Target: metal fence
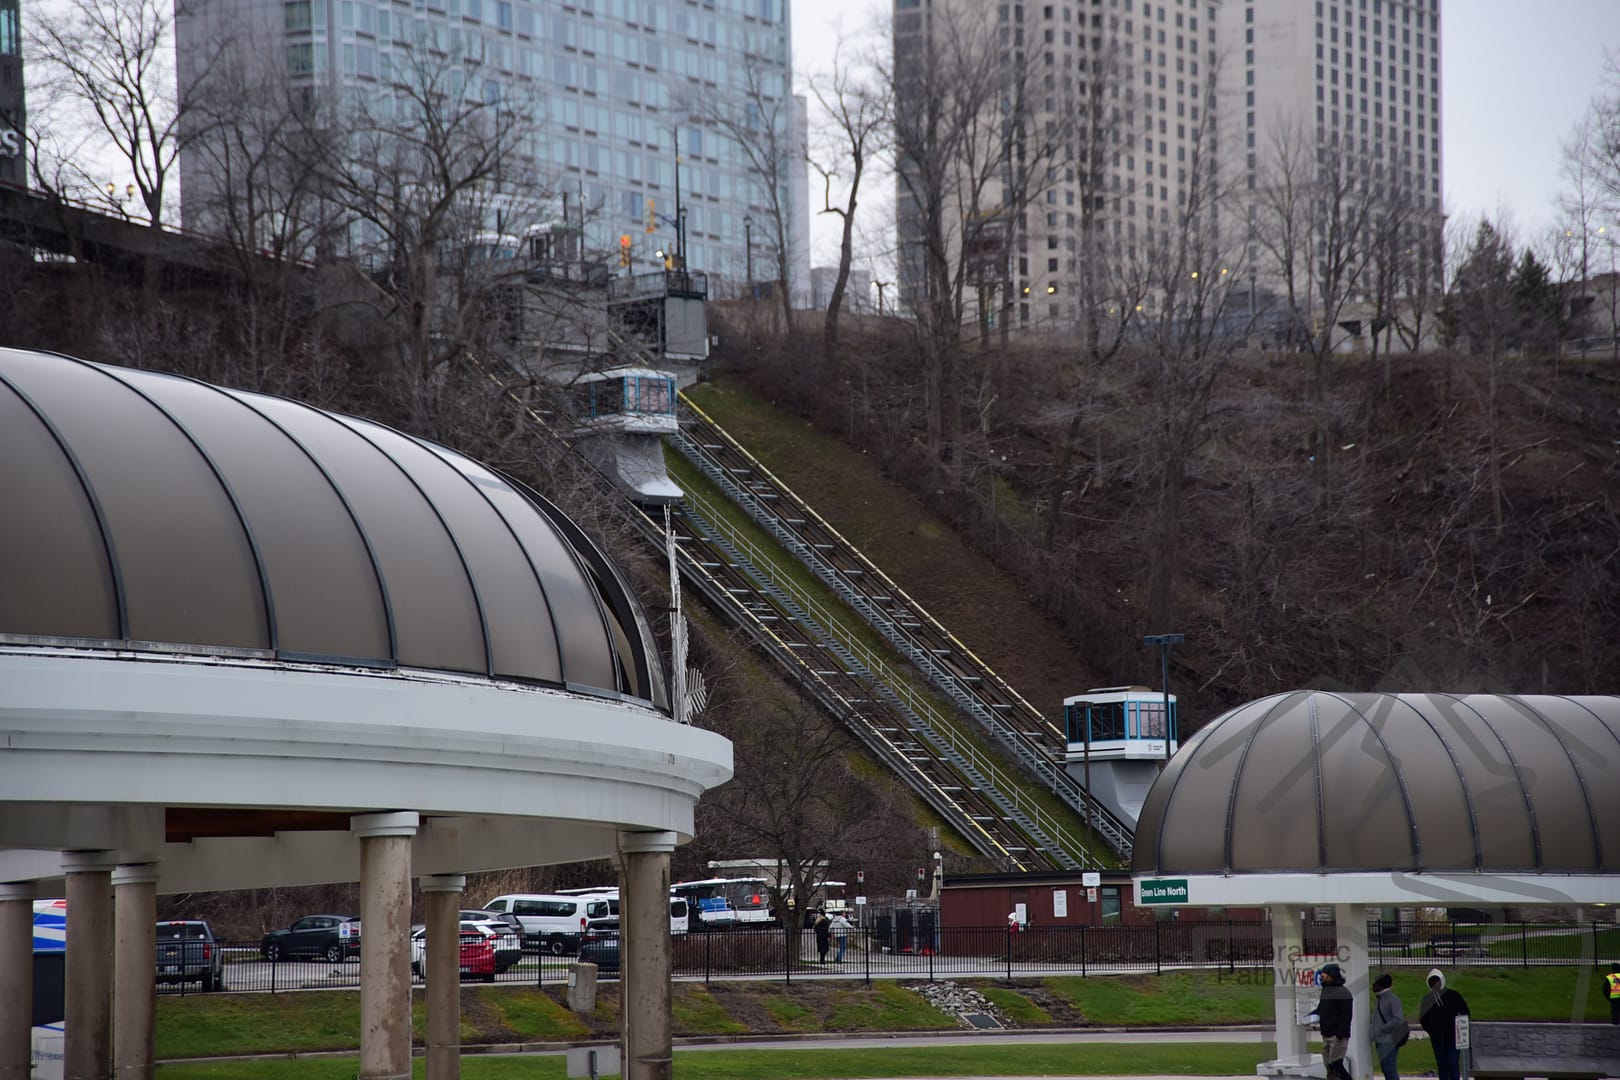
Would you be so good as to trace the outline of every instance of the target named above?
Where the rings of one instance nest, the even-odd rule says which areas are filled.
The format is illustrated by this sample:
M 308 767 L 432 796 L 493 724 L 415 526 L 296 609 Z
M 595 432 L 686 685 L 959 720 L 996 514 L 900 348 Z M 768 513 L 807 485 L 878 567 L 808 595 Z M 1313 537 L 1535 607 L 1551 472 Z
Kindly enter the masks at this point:
M 1140 925 L 1032 926 L 1014 932 L 1005 926 L 978 928 L 860 929 L 848 937 L 841 960 L 836 938 L 822 963 L 811 931 L 763 927 L 683 934 L 671 939 L 673 977 L 684 980 L 838 978 L 876 979 L 1005 978 L 1255 968 L 1324 960 L 1340 952 L 1332 925 L 1306 925 L 1302 957 L 1275 957 L 1269 923 L 1246 921 L 1191 922 L 1176 920 Z M 1620 956 L 1620 927 L 1612 924 L 1415 922 L 1397 923 L 1374 920 L 1368 928 L 1369 961 L 1378 968 L 1579 966 L 1607 964 Z M 359 961 L 262 960 L 257 943 L 220 943 L 224 961 L 222 990 L 267 992 L 359 986 Z M 493 979 L 496 983 L 564 983 L 575 957 L 528 953 Z M 159 984 L 159 993 L 198 993 L 201 983 Z M 600 977 L 616 978 L 617 971 L 604 965 Z M 487 981 L 487 977 L 464 975 L 466 982 Z

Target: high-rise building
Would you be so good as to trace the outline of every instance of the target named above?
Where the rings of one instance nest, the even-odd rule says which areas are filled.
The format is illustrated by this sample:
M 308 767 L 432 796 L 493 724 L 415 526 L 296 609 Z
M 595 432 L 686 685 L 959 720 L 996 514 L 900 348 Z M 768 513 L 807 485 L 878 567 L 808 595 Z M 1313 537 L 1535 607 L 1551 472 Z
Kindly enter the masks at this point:
M 1014 325 L 1058 329 L 1074 322 L 1080 285 L 1102 245 L 1124 254 L 1170 227 L 1209 124 L 1215 7 L 1206 0 L 1168 0 L 1160 5 L 1134 0 L 1037 0 L 988 4 L 967 0 L 921 5 L 918 0 L 897 0 L 894 25 L 900 108 L 915 111 L 919 103 L 905 93 L 907 71 L 930 65 L 959 70 L 995 59 L 999 85 L 982 89 L 983 109 L 1000 117 L 976 152 L 987 164 L 966 181 L 978 189 L 961 205 L 963 224 L 946 242 L 958 251 L 966 245 L 971 312 L 981 306 L 1009 313 Z M 926 291 L 915 197 L 902 174 L 899 192 L 901 307 L 911 306 Z M 963 46 L 963 39 L 977 35 L 980 43 Z
M 722 283 L 743 281 L 745 215 L 760 219 L 766 206 L 757 172 L 715 119 L 718 110 L 753 117 L 749 86 L 782 106 L 773 113 L 785 127 L 795 111 L 791 93 L 791 37 L 786 0 L 200 0 L 182 7 L 177 22 L 178 56 L 212 58 L 220 42 L 250 43 L 250 52 L 281 68 L 292 88 L 312 102 L 378 102 L 416 59 L 430 52 L 476 58 L 479 87 L 456 86 L 490 101 L 515 102 L 536 119 L 534 133 L 523 141 L 525 185 L 542 188 L 514 194 L 569 207 L 573 221 L 586 206 L 585 242 L 591 250 L 619 253 L 621 236 L 630 236 L 634 269 L 657 266 L 655 251 L 672 247 L 675 223 L 683 217 L 686 265 Z M 188 219 L 203 206 L 211 176 L 194 155 L 182 155 L 182 183 Z M 808 252 L 808 215 L 791 214 L 792 243 Z
M 1443 221 L 1441 150 L 1440 0 L 1228 0 L 1219 7 L 1215 30 L 1225 56 L 1220 85 L 1221 134 L 1235 183 L 1247 199 L 1250 226 L 1245 261 L 1262 291 L 1281 282 L 1275 242 L 1266 242 L 1267 218 L 1277 218 L 1282 185 L 1310 183 L 1312 240 L 1319 269 L 1324 258 L 1358 267 L 1344 298 L 1351 303 L 1394 300 L 1378 297 L 1378 258 L 1366 253 L 1382 245 L 1400 256 L 1384 272 L 1395 277 L 1383 284 L 1402 295 L 1439 283 Z M 1358 250 L 1334 251 L 1330 228 L 1347 237 Z
M 19 0 L 0 0 L 0 182 L 20 186 L 26 183 L 24 132 L 26 119 L 19 10 Z
M 1265 226 L 1265 193 L 1277 186 L 1280 148 L 1290 146 L 1307 168 L 1293 177 L 1307 220 L 1322 221 L 1324 191 L 1361 202 L 1355 243 L 1400 248 L 1419 264 L 1416 276 L 1437 275 L 1441 216 L 1439 46 L 1441 0 L 995 0 L 896 0 L 894 26 L 900 131 L 966 82 L 964 56 L 994 57 L 999 82 L 978 108 L 1002 124 L 980 156 L 999 164 L 968 175 L 959 170 L 946 185 L 955 227 L 928 235 L 926 206 L 907 182 L 931 166 L 903 153 L 897 198 L 902 309 L 913 308 L 930 293 L 925 256 L 931 245 L 962 266 L 965 318 L 1006 316 L 1014 326 L 1065 331 L 1073 327 L 1082 303 L 1112 295 L 1118 284 L 1097 279 L 1162 255 L 1191 227 L 1219 234 L 1221 253 L 1248 276 L 1249 293 L 1277 294 L 1279 270 L 1276 254 L 1257 240 Z M 958 73 L 953 83 L 926 84 L 930 62 Z M 1348 300 L 1369 299 L 1369 274 L 1346 286 Z M 1375 239 L 1378 227 L 1397 219 L 1399 240 Z M 1308 229 L 1305 244 L 1322 242 Z

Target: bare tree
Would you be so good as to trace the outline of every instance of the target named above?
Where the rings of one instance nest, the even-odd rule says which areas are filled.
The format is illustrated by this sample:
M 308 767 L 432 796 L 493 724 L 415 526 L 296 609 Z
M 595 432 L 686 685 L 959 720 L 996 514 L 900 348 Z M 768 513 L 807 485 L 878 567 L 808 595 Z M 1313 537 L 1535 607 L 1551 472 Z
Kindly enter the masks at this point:
M 839 264 L 824 320 L 822 353 L 829 363 L 838 366 L 838 326 L 853 257 L 857 206 L 869 164 L 885 150 L 891 103 L 885 83 L 866 80 L 835 54 L 831 73 L 824 80 L 812 79 L 809 88 L 830 129 L 825 152 L 811 155 L 811 166 L 823 180 L 823 212 L 839 216 L 841 226 Z M 835 205 L 833 198 L 833 183 L 843 169 L 843 201 Z
M 978 11 L 910 10 L 896 15 L 894 59 L 886 77 L 894 103 L 893 148 L 899 195 L 901 302 L 915 309 L 918 346 L 923 362 L 928 448 L 937 461 L 950 457 L 958 435 L 957 384 L 967 290 L 1005 287 L 1010 246 L 1020 218 L 1052 181 L 1051 167 L 1066 143 L 1067 114 L 1052 110 L 1041 112 L 1034 68 L 1022 38 L 1023 28 L 993 24 L 994 9 Z
M 1501 368 L 1509 344 L 1519 324 L 1520 315 L 1513 282 L 1514 251 L 1511 242 L 1495 224 L 1483 219 L 1478 224 L 1471 247 L 1457 271 L 1449 298 L 1456 322 L 1457 336 L 1467 342 L 1472 352 L 1483 355 L 1487 366 L 1487 447 L 1492 515 L 1496 530 L 1500 532 L 1504 524 L 1499 413 Z
M 533 123 L 521 103 L 504 98 L 499 81 L 473 56 L 414 48 L 395 71 L 393 84 L 375 100 L 358 99 L 351 111 L 309 115 L 310 144 L 318 150 L 321 188 L 346 218 L 348 252 L 373 280 L 383 301 L 383 317 L 404 327 L 400 362 L 421 384 L 460 354 L 475 347 L 493 290 L 516 277 L 515 261 L 500 256 L 530 224 L 543 217 L 543 190 L 520 151 Z M 324 122 L 339 125 L 330 139 L 319 128 Z
M 175 6 L 162 0 L 62 0 L 62 4 L 42 7 L 34 22 L 27 64 L 44 95 L 75 104 L 75 119 L 100 133 L 129 172 L 148 221 L 154 228 L 162 225 L 169 182 L 182 144 L 182 126 L 193 99 L 191 89 L 210 67 L 209 57 L 189 57 L 190 80 L 178 86 L 171 58 Z M 79 166 L 79 173 L 92 189 L 102 190 L 102 182 L 90 175 L 91 166 Z M 116 210 L 123 207 L 117 193 L 122 186 L 113 181 L 110 200 Z
M 1212 64 L 1204 88 L 1201 125 L 1192 147 L 1183 196 L 1169 225 L 1146 235 L 1143 255 L 1135 265 L 1152 304 L 1141 323 L 1143 376 L 1152 386 L 1153 415 L 1147 443 L 1149 468 L 1157 479 L 1152 543 L 1148 560 L 1147 615 L 1150 625 L 1168 628 L 1176 619 L 1175 599 L 1181 575 L 1183 504 L 1188 468 L 1197 450 L 1211 437 L 1211 394 L 1231 355 L 1246 339 L 1247 325 L 1234 325 L 1230 317 L 1233 286 L 1242 276 L 1238 248 L 1223 225 L 1225 205 L 1231 201 L 1221 185 L 1215 159 L 1213 102 L 1217 73 Z
M 1340 146 L 1337 134 L 1313 134 L 1302 123 L 1276 129 L 1255 205 L 1254 235 L 1282 284 L 1291 340 L 1304 347 L 1311 365 L 1311 397 L 1319 403 L 1324 399 L 1327 359 L 1334 347 L 1334 332 L 1345 304 L 1359 291 L 1373 245 L 1370 239 L 1385 183 L 1353 165 L 1353 156 Z
M 1129 253 L 1137 241 L 1134 221 L 1125 235 L 1118 235 L 1121 193 L 1116 182 L 1111 189 L 1106 164 L 1123 138 L 1129 138 L 1121 117 L 1121 96 L 1127 110 L 1134 101 L 1134 87 L 1126 87 L 1118 42 L 1107 41 L 1089 57 L 1083 77 L 1076 86 L 1065 76 L 1066 99 L 1073 102 L 1072 121 L 1064 156 L 1067 167 L 1075 171 L 1078 190 L 1077 354 L 1075 363 L 1065 370 L 1066 383 L 1058 411 L 1064 423 L 1047 496 L 1043 548 L 1050 551 L 1055 541 L 1057 524 L 1074 481 L 1074 460 L 1091 393 L 1102 370 L 1124 350 L 1149 297 L 1148 276 L 1135 272 Z M 1011 311 L 1010 288 L 1003 314 L 1003 348 Z M 1102 458 L 1100 441 L 1092 477 L 1098 477 Z M 1143 124 L 1150 123 L 1151 111 L 1143 110 Z
M 195 84 L 183 127 L 197 131 L 185 139 L 180 159 L 187 186 L 182 215 L 188 229 L 218 238 L 222 260 L 237 284 L 234 352 L 242 362 L 269 373 L 298 346 L 301 324 L 337 297 L 330 295 L 330 268 L 318 274 L 312 265 L 318 251 L 331 251 L 340 228 L 333 204 L 323 194 L 319 162 L 329 155 L 322 143 L 335 135 L 333 126 L 312 122 L 313 98 L 289 80 L 285 63 L 267 61 L 264 42 L 237 33 L 220 46 L 215 64 Z
M 789 288 L 792 255 L 792 210 L 788 201 L 790 172 L 805 163 L 806 149 L 795 135 L 793 103 L 785 72 L 755 51 L 745 52 L 740 97 L 708 95 L 687 100 L 683 107 L 720 131 L 740 149 L 754 182 L 749 204 L 764 213 L 769 235 L 769 250 L 775 273 L 775 288 L 786 335 L 792 333 L 792 299 Z

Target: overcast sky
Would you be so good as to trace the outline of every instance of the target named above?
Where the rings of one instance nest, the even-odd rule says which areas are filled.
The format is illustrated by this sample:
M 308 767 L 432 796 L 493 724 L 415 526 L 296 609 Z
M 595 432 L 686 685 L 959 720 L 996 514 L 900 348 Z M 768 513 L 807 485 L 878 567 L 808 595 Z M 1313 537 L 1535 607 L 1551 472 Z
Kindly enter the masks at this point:
M 1442 166 L 1447 209 L 1454 218 L 1469 221 L 1506 211 L 1522 241 L 1554 227 L 1558 215 L 1554 204 L 1561 189 L 1561 148 L 1591 99 L 1604 88 L 1606 48 L 1620 53 L 1620 0 L 1442 0 Z M 795 65 L 800 75 L 826 65 L 842 27 L 846 37 L 872 26 L 889 4 L 865 0 L 792 0 Z M 814 219 L 815 263 L 831 262 L 837 252 L 833 218 L 823 215 Z

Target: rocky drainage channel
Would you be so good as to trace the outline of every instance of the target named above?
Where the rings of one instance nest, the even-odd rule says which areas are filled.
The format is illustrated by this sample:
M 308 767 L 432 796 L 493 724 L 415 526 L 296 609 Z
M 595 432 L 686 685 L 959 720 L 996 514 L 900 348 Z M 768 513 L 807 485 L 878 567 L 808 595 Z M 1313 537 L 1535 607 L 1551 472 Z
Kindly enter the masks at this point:
M 956 1018 L 963 1027 L 974 1029 L 994 1029 L 1008 1027 L 1006 1019 L 987 998 L 978 992 L 948 981 L 913 984 L 910 988 L 923 997 L 937 1010 Z

